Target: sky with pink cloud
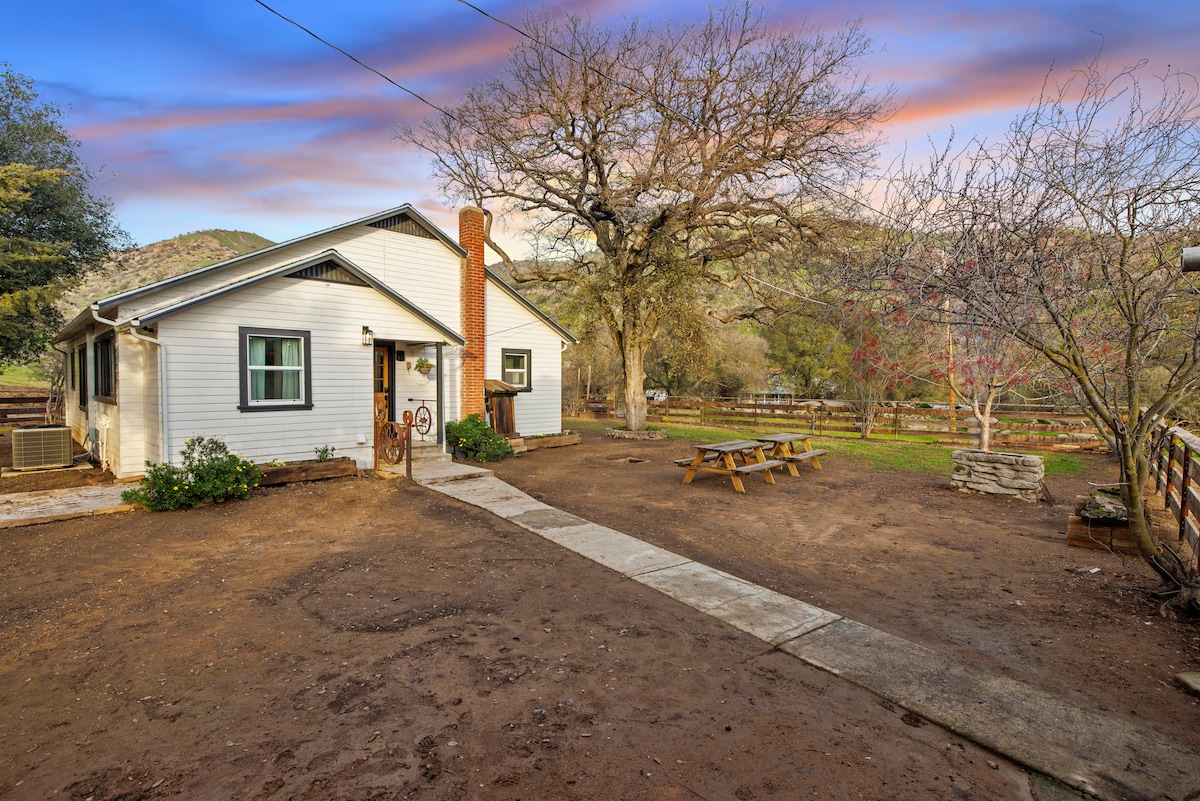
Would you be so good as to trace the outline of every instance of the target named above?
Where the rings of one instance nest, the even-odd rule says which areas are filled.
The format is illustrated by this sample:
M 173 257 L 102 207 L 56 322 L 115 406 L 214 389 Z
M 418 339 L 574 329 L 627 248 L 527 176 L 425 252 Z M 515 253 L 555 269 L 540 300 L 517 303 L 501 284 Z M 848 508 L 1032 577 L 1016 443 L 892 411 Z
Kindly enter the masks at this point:
M 95 191 L 113 199 L 119 220 L 140 245 L 206 227 L 242 229 L 279 241 L 408 202 L 449 230 L 454 222 L 423 157 L 393 139 L 399 123 L 431 113 L 429 108 L 269 12 L 252 0 L 65 0 L 10 3 L 0 17 L 0 60 L 35 81 L 42 97 L 60 104 L 89 164 L 101 170 Z M 863 68 L 877 84 L 893 84 L 900 108 L 885 130 L 884 160 L 904 149 L 922 155 L 949 134 L 995 138 L 1037 92 L 1050 69 L 1068 70 L 1098 55 L 1110 71 L 1145 60 L 1153 76 L 1174 68 L 1200 76 L 1200 2 L 1177 0 L 1029 0 L 1002 2 L 935 0 L 867 0 L 857 3 L 763 0 L 767 22 L 776 27 L 833 29 L 859 17 L 877 45 Z M 266 0 L 271 6 L 395 80 L 439 104 L 452 104 L 471 86 L 497 73 L 519 35 L 455 0 L 338 0 Z M 702 18 L 706 4 L 649 0 L 566 0 L 536 6 L 552 14 L 579 12 L 616 23 L 635 13 L 651 25 Z M 472 0 L 493 15 L 519 24 L 526 4 L 507 0 Z

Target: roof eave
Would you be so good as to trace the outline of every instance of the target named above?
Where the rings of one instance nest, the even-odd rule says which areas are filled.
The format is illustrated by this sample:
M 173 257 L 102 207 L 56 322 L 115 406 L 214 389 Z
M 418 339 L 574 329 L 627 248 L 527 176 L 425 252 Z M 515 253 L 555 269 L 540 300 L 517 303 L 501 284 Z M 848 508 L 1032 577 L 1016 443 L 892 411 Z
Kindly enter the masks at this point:
M 465 249 L 449 237 L 410 204 L 399 206 L 260 249 L 178 275 L 97 300 L 93 305 L 99 310 L 106 309 L 135 297 L 194 279 L 198 277 L 233 265 L 249 259 L 258 257 L 354 226 L 365 225 L 403 213 L 412 217 L 420 226 L 461 257 L 466 257 Z
M 160 308 L 138 313 L 138 322 L 142 325 L 147 325 L 194 307 L 242 290 L 268 279 L 285 275 L 325 261 L 334 261 L 340 266 L 432 328 L 453 344 L 465 345 L 465 338 L 456 331 L 422 310 L 402 295 L 360 268 L 335 250 L 327 250 L 196 296 Z

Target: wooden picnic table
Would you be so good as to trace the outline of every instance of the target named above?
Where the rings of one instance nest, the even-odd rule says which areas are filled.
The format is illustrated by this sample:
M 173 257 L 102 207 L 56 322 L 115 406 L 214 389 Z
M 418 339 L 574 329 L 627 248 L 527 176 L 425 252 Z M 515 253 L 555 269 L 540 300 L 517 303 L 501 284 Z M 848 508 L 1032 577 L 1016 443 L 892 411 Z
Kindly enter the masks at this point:
M 753 440 L 732 440 L 724 442 L 693 446 L 696 452 L 694 457 L 674 460 L 675 464 L 688 470 L 682 483 L 690 484 L 699 471 L 712 472 L 729 476 L 736 491 L 740 493 L 746 492 L 741 476 L 755 472 L 761 472 L 766 483 L 775 484 L 771 469 L 784 466 L 784 462 L 767 458 L 764 452 L 764 443 Z
M 810 461 L 815 469 L 821 470 L 819 457 L 827 454 L 828 450 L 819 450 L 812 448 L 810 441 L 810 435 L 801 433 L 784 432 L 775 434 L 764 435 L 756 438 L 761 442 L 771 444 L 771 449 L 769 455 L 771 459 L 777 460 L 786 465 L 791 475 L 798 477 L 797 462 Z

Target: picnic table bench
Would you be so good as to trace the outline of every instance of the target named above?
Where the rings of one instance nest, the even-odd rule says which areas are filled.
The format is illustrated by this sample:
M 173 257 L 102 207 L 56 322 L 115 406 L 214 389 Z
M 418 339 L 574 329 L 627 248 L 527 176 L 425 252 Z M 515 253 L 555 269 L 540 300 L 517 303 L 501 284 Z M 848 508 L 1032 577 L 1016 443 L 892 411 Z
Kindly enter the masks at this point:
M 796 464 L 805 461 L 810 461 L 815 469 L 820 470 L 821 466 L 819 457 L 829 454 L 827 450 L 813 449 L 809 443 L 810 435 L 799 433 L 786 432 L 756 437 L 761 442 L 771 444 L 769 457 L 785 464 L 792 476 L 799 476 Z M 795 446 L 798 442 L 800 449 Z
M 764 443 L 753 440 L 734 440 L 725 442 L 694 446 L 696 454 L 692 457 L 673 460 L 676 465 L 687 469 L 683 483 L 690 484 L 698 472 L 703 471 L 729 476 L 736 492 L 745 493 L 742 477 L 755 472 L 762 472 L 765 483 L 774 484 L 772 468 L 784 466 L 785 462 L 774 459 L 768 459 L 764 453 Z

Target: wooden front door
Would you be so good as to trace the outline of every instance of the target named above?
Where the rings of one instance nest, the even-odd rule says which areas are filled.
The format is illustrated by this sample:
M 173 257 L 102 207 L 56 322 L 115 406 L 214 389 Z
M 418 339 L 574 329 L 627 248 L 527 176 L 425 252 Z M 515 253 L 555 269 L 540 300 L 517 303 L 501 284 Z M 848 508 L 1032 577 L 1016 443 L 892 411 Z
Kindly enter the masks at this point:
M 374 408 L 375 421 L 377 425 L 388 422 L 392 420 L 391 407 L 392 372 L 393 368 L 389 347 L 376 345 L 373 351 L 373 376 Z

